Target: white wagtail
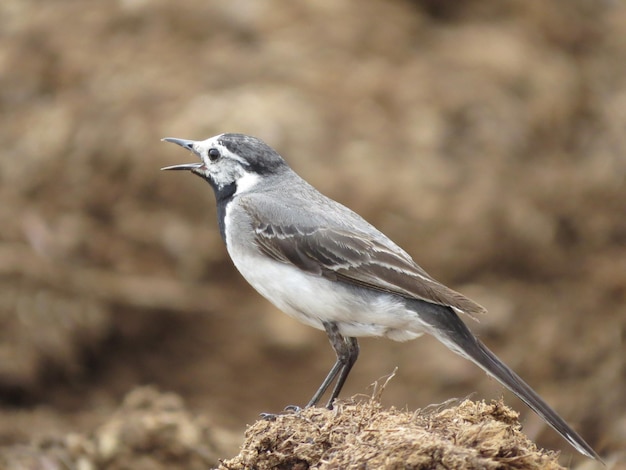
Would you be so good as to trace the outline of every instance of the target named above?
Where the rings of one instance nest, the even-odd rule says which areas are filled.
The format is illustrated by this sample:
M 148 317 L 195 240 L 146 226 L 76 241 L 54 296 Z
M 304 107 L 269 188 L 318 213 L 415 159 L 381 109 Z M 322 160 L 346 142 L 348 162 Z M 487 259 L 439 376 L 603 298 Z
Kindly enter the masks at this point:
M 473 362 L 514 393 L 582 454 L 600 460 L 598 454 L 528 385 L 475 337 L 459 317 L 461 313 L 473 317 L 486 311 L 483 307 L 433 279 L 403 250 L 382 233 L 350 209 L 323 195 L 295 173 L 278 153 L 259 139 L 241 134 L 222 134 L 202 141 L 168 138 L 162 139 L 189 150 L 200 158 L 200 162 L 165 167 L 164 170 L 188 170 L 206 180 L 213 188 L 216 198 L 219 229 L 233 263 L 245 279 L 262 295 L 282 311 L 308 325 L 326 332 L 337 356 L 336 363 L 306 406 L 315 406 L 336 378 L 327 406 L 331 408 L 358 356 L 359 348 L 356 336 L 383 336 L 399 341 L 413 339 L 424 333 L 430 333 L 454 352 Z

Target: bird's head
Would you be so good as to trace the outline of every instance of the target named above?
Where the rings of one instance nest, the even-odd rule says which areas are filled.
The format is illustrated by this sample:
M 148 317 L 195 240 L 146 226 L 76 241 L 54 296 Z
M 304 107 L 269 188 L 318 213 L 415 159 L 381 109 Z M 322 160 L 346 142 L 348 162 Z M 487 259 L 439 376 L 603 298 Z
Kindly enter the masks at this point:
M 288 169 L 286 162 L 276 151 L 257 138 L 241 134 L 228 133 L 215 136 L 202 141 L 197 141 L 175 138 L 164 138 L 163 141 L 174 143 L 192 152 L 200 158 L 200 162 L 175 165 L 162 168 L 162 170 L 188 170 L 208 181 L 216 193 L 217 198 L 230 196 L 250 190 L 257 185 L 261 178 L 278 174 Z

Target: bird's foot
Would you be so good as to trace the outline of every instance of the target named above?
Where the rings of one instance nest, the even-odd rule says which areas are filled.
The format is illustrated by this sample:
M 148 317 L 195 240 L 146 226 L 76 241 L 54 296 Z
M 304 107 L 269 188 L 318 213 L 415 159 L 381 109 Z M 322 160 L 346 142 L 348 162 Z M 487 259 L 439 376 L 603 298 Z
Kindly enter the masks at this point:
M 264 413 L 260 413 L 260 417 L 262 420 L 269 421 L 275 421 L 279 415 L 278 414 L 270 413 L 262 412 Z
M 278 416 L 289 414 L 299 414 L 302 410 L 301 406 L 293 405 L 289 405 L 285 407 L 283 413 L 261 413 L 260 415 L 261 419 L 268 421 L 275 421 Z

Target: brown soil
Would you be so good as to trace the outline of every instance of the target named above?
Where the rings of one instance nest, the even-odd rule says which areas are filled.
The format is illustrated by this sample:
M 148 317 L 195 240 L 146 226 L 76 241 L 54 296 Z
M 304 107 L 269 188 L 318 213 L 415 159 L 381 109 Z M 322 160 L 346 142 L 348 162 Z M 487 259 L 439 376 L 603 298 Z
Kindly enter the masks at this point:
M 246 430 L 246 439 L 239 456 L 220 463 L 219 470 L 267 469 L 286 468 L 300 469 L 315 468 L 325 469 L 346 468 L 424 469 L 439 468 L 466 470 L 475 469 L 562 469 L 554 453 L 542 452 L 519 431 L 518 415 L 498 401 L 488 405 L 467 400 L 457 406 L 439 410 L 409 412 L 383 408 L 375 401 L 357 404 L 340 404 L 336 410 L 307 409 L 296 415 L 281 415 L 274 422 L 260 421 Z
M 626 34 L 626 6 L 620 2 L 514 0 L 451 1 L 237 2 L 138 0 L 106 2 L 3 0 L 0 4 L 0 382 L 0 463 L 9 468 L 41 468 L 82 456 L 98 468 L 204 468 L 237 454 L 247 424 L 257 421 L 259 414 L 306 402 L 332 364 L 334 356 L 323 334 L 298 324 L 275 310 L 247 286 L 229 262 L 216 226 L 212 191 L 196 177 L 158 172 L 159 167 L 191 158 L 158 140 L 166 136 L 200 139 L 226 131 L 255 134 L 279 150 L 299 173 L 325 193 L 355 209 L 410 252 L 431 274 L 487 307 L 490 313 L 471 328 L 570 422 L 604 456 L 609 467 L 626 468 Z M 365 393 L 374 380 L 400 368 L 379 405 L 345 405 L 341 420 L 370 409 L 373 421 L 401 416 L 389 406 L 414 410 L 473 393 L 478 401 L 502 396 L 502 388 L 429 337 L 404 344 L 367 339 L 342 397 Z M 524 433 L 542 448 L 561 450 L 560 464 L 580 468 L 589 464 L 519 402 L 504 393 L 505 404 L 520 412 Z M 113 450 L 103 461 L 94 449 L 103 434 Z M 124 462 L 137 448 L 144 449 L 145 464 Z M 332 419 L 324 411 L 313 410 L 316 420 Z M 249 429 L 249 436 L 271 424 L 262 422 Z M 166 394 L 137 387 L 151 383 Z

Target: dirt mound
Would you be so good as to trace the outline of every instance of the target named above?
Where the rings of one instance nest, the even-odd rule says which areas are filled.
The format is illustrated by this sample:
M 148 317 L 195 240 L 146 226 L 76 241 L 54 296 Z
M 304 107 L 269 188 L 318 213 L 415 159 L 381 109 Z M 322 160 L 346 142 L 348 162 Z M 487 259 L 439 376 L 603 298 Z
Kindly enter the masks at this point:
M 279 415 L 275 421 L 260 421 L 248 428 L 242 450 L 236 458 L 220 462 L 219 470 L 268 469 L 346 468 L 425 469 L 435 468 L 462 469 L 561 469 L 555 453 L 541 451 L 521 432 L 517 414 L 500 401 L 488 404 L 466 400 L 456 406 L 444 406 L 411 412 L 392 409 L 386 410 L 377 402 L 373 400 L 361 403 L 338 403 L 334 410 L 315 408 L 302 410 L 295 414 Z

